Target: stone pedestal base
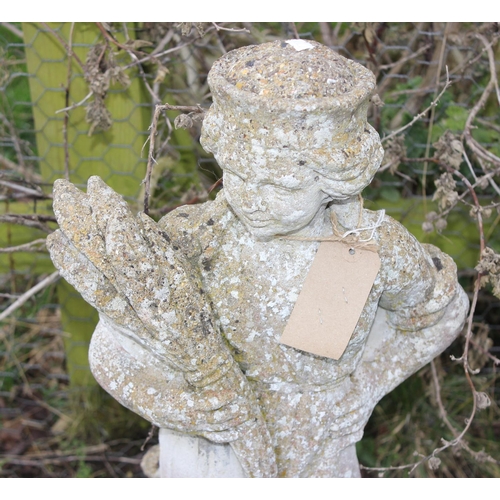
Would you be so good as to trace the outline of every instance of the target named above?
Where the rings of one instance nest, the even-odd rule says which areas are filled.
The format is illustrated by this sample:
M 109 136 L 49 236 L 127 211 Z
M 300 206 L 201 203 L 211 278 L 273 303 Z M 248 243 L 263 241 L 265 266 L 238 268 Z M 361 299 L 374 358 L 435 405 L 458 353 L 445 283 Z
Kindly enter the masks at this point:
M 160 429 L 159 434 L 160 449 L 159 472 L 159 477 L 166 478 L 242 478 L 246 476 L 234 452 L 229 444 L 215 444 L 203 438 L 190 436 L 166 429 Z

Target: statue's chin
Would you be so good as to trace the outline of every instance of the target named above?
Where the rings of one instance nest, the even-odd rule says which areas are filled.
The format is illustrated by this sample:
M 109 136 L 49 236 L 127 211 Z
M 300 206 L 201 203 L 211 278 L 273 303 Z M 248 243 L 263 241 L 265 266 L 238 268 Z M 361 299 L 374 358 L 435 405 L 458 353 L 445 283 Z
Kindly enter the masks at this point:
M 279 227 L 275 225 L 271 225 L 264 227 L 258 227 L 254 226 L 249 223 L 243 222 L 243 224 L 254 240 L 261 242 L 267 242 L 272 240 L 284 238 L 286 239 L 287 235 L 293 234 L 297 231 L 290 230 L 290 227 Z
M 277 232 L 267 229 L 253 227 L 245 223 L 246 230 L 247 229 L 251 235 L 256 241 L 260 241 L 264 242 L 269 241 L 277 237 Z
M 264 242 L 269 241 L 280 236 L 283 231 L 280 231 L 279 228 L 274 227 L 272 224 L 262 225 L 252 224 L 252 222 L 240 219 L 240 220 L 245 228 L 250 234 L 254 240 Z

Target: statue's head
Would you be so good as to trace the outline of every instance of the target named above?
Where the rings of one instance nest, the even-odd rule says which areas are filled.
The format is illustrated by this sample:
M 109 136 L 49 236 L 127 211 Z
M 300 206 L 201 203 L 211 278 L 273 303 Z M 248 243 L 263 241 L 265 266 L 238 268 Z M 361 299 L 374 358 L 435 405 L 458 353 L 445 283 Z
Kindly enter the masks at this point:
M 204 120 L 201 141 L 204 148 L 213 153 L 224 172 L 224 187 L 228 201 L 236 213 L 253 233 L 280 234 L 296 231 L 312 220 L 319 208 L 333 200 L 346 199 L 358 194 L 370 183 L 382 160 L 383 152 L 378 134 L 367 122 L 367 110 L 375 82 L 374 74 L 359 64 L 344 58 L 327 47 L 316 42 L 301 40 L 289 40 L 244 47 L 230 52 L 215 62 L 208 77 L 214 101 Z M 270 228 L 267 215 L 281 219 L 281 232 Z

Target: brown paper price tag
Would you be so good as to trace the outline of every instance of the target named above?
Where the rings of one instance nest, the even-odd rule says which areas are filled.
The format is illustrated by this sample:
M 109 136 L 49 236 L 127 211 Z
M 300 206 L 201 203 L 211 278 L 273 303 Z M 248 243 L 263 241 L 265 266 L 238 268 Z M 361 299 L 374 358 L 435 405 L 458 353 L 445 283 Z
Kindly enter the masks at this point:
M 380 267 L 380 259 L 377 252 L 359 248 L 355 248 L 340 242 L 323 241 L 320 245 L 289 320 L 281 337 L 280 343 L 308 352 L 337 360 L 342 356 L 353 333 Z

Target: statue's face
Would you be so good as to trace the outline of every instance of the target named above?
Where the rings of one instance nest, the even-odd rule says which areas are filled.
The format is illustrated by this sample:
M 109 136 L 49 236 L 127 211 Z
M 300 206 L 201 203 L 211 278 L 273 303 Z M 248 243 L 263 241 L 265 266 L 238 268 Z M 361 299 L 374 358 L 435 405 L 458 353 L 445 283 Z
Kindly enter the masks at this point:
M 268 240 L 273 237 L 297 232 L 308 226 L 319 214 L 324 209 L 330 198 L 321 190 L 321 180 L 319 175 L 309 169 L 294 170 L 284 173 L 277 173 L 266 168 L 242 171 L 232 166 L 224 166 L 224 192 L 228 202 L 238 217 L 257 240 Z

